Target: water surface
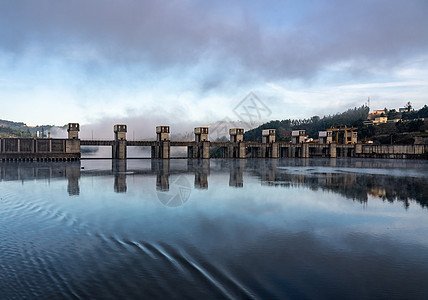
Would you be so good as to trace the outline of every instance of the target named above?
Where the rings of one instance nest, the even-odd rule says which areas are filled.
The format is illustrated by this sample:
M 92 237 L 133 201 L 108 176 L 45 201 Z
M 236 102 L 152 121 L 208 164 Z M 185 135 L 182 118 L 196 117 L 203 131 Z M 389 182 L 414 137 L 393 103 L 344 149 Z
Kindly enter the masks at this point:
M 415 160 L 321 159 L 185 160 L 164 160 L 85 160 L 75 163 L 0 163 L 0 291 L 2 299 L 39 298 L 101 299 L 122 298 L 181 298 L 192 299 L 211 298 L 360 298 L 364 297 L 426 299 L 428 294 L 428 187 L 428 162 Z

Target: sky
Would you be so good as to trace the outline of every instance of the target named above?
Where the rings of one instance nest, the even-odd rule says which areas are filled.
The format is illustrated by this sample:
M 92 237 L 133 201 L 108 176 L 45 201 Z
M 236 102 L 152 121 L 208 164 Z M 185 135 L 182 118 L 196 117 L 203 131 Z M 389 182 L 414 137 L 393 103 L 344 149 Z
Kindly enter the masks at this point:
M 150 127 L 150 133 L 158 125 L 171 125 L 180 130 L 196 124 L 202 126 L 225 120 L 252 123 L 273 119 L 306 118 L 331 114 L 365 104 L 370 97 L 370 109 L 400 108 L 410 101 L 415 109 L 428 103 L 428 0 L 403 1 L 385 0 L 337 1 L 239 0 L 235 1 L 151 0 L 142 1 L 132 0 L 26 0 L 18 1 L 0 0 L 0 119 L 25 122 L 29 125 L 79 123 L 88 128 L 101 128 L 118 123 L 130 123 L 134 130 Z

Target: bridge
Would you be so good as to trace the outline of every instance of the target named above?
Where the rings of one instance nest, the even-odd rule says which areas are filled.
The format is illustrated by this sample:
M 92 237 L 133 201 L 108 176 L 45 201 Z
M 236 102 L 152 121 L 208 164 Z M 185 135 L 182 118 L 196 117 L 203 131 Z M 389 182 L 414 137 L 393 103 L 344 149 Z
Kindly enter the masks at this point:
M 298 158 L 321 157 L 331 158 L 344 157 L 399 158 L 422 158 L 428 150 L 426 145 L 377 145 L 357 143 L 355 128 L 347 128 L 347 127 L 320 132 L 320 139 L 318 143 L 306 143 L 304 130 L 292 131 L 292 142 L 276 142 L 276 129 L 262 130 L 262 142 L 256 142 L 244 141 L 244 128 L 231 128 L 229 131 L 230 141 L 209 141 L 208 137 L 209 127 L 195 127 L 194 132 L 194 141 L 172 141 L 169 136 L 170 132 L 170 126 L 156 126 L 156 140 L 127 141 L 127 124 L 114 124 L 114 140 L 79 140 L 80 127 L 79 123 L 69 123 L 67 127 L 68 139 L 38 138 L 0 138 L 0 157 L 1 161 L 15 160 L 20 161 L 69 161 L 81 159 L 81 146 L 108 146 L 112 148 L 112 159 L 127 159 L 127 147 L 131 146 L 144 147 L 151 147 L 151 159 L 171 159 L 171 147 L 187 147 L 187 153 L 186 158 L 193 159 L 211 159 L 211 154 L 215 149 L 216 157 L 227 158 Z

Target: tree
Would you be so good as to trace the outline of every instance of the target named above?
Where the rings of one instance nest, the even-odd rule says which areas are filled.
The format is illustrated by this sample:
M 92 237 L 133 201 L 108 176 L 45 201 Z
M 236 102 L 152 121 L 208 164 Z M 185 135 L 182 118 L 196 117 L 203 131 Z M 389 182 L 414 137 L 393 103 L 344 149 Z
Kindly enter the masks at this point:
M 408 113 L 409 112 L 410 112 L 412 108 L 411 102 L 410 101 L 406 103 L 408 104 L 405 105 L 405 107 Z
M 397 111 L 395 109 L 391 109 L 390 111 L 389 109 L 387 116 L 389 120 L 396 119 L 398 115 Z

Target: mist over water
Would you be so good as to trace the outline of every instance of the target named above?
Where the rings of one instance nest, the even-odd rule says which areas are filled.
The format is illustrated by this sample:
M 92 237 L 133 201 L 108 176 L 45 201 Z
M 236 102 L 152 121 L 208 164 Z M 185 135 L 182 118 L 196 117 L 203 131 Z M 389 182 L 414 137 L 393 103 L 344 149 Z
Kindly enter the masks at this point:
M 134 159 L 125 161 L 105 160 L 86 160 L 70 163 L 0 163 L 0 292 L 3 299 L 26 298 L 183 298 L 187 299 L 242 298 L 396 298 L 424 299 L 428 293 L 426 282 L 428 271 L 428 241 L 426 234 L 428 227 L 428 165 L 427 161 L 352 159 L 301 159 L 195 160 L 179 159 L 167 160 Z

